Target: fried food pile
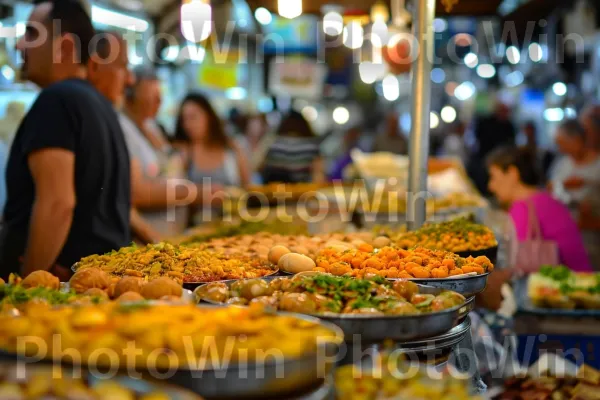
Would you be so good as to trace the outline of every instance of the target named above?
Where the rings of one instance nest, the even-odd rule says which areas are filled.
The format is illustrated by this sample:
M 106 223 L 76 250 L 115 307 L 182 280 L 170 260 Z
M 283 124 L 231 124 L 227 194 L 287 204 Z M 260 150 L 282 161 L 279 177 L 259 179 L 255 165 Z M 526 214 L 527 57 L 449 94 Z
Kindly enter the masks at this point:
M 466 219 L 462 218 L 436 224 L 428 224 L 417 230 L 403 234 L 398 240 L 397 244 L 400 248 L 409 249 L 418 246 L 433 249 L 443 250 L 456 253 L 468 251 L 474 251 L 486 249 L 497 246 L 497 242 L 492 231 L 486 226 L 474 223 Z
M 160 277 L 168 277 L 180 283 L 207 282 L 232 279 L 240 279 L 261 277 L 275 272 L 276 268 L 268 263 L 255 258 L 239 255 L 227 255 L 195 248 L 164 243 L 142 247 L 131 246 L 103 255 L 94 255 L 84 258 L 74 266 L 78 271 L 87 268 L 93 267 L 98 268 L 112 276 L 131 276 L 143 278 L 149 280 Z
M 504 383 L 504 392 L 500 395 L 494 397 L 494 400 L 597 400 L 600 396 L 600 372 L 592 368 L 587 365 L 583 365 L 579 370 L 577 376 L 573 377 L 565 376 L 557 377 L 546 374 L 538 377 L 520 376 L 509 379 Z
M 3 311 L 10 311 L 15 308 L 20 309 L 30 303 L 39 303 L 53 306 L 70 304 L 74 305 L 97 304 L 111 300 L 122 302 L 134 302 L 148 300 L 158 300 L 176 303 L 181 302 L 188 302 L 192 299 L 184 299 L 182 286 L 170 278 L 163 277 L 147 282 L 141 278 L 128 276 L 121 278 L 115 277 L 111 278 L 107 273 L 97 268 L 86 268 L 75 273 L 68 284 L 62 287 L 54 283 L 59 279 L 46 271 L 37 271 L 23 280 L 13 275 L 8 285 L 0 285 L 0 303 Z
M 54 346 L 74 349 L 80 353 L 83 363 L 116 362 L 102 357 L 93 356 L 99 351 L 114 351 L 121 367 L 125 366 L 169 368 L 175 366 L 203 369 L 229 362 L 233 365 L 239 361 L 260 361 L 265 354 L 280 354 L 284 357 L 297 357 L 315 352 L 318 344 L 316 339 L 341 341 L 334 332 L 318 324 L 294 317 L 265 314 L 262 307 L 201 308 L 194 305 L 159 305 L 136 304 L 126 305 L 112 302 L 96 305 L 53 308 L 47 305 L 31 304 L 18 316 L 0 315 L 0 349 L 17 354 L 36 354 L 44 346 L 48 346 L 47 358 L 52 356 Z M 22 336 L 28 336 L 29 342 L 19 345 Z M 130 352 L 125 350 L 131 342 L 136 346 Z
M 456 307 L 465 303 L 465 298 L 456 292 L 446 291 L 436 296 L 429 294 L 420 294 L 418 285 L 409 281 L 398 281 L 393 283 L 382 278 L 362 279 L 354 279 L 346 277 L 338 277 L 322 274 L 310 276 L 296 276 L 292 278 L 276 278 L 268 282 L 261 279 L 255 279 L 235 282 L 229 286 L 221 282 L 210 283 L 195 290 L 197 298 L 210 302 L 241 305 L 258 303 L 275 310 L 321 315 L 340 314 L 359 314 L 376 316 L 389 315 L 413 315 L 437 312 Z
M 19 378 L 18 368 L 23 372 L 23 366 L 17 368 L 16 364 L 0 364 L 0 398 L 9 400 L 26 399 L 85 400 L 173 400 L 171 396 L 165 392 L 148 390 L 145 394 L 140 393 L 113 381 L 99 381 L 92 383 L 87 376 L 81 377 L 77 376 L 71 371 L 50 366 L 28 365 L 24 371 L 25 375 Z M 200 400 L 200 397 L 187 393 L 185 398 Z
M 465 379 L 457 379 L 447 373 L 443 374 L 441 378 L 437 372 L 433 377 L 428 376 L 427 371 L 423 369 L 415 370 L 413 374 L 412 368 L 419 368 L 414 366 L 410 367 L 401 360 L 397 363 L 391 363 L 389 357 L 383 356 L 382 361 L 377 364 L 382 366 L 380 371 L 362 370 L 354 365 L 342 366 L 335 371 L 335 379 L 336 399 L 341 400 L 351 399 L 356 400 L 418 399 L 457 400 L 481 400 L 481 397 L 469 395 L 469 381 Z
M 227 255 L 239 255 L 267 260 L 270 249 L 274 246 L 283 246 L 287 248 L 292 252 L 315 258 L 319 251 L 327 247 L 335 247 L 347 249 L 355 248 L 366 245 L 368 249 L 373 250 L 372 244 L 377 240 L 370 232 L 346 234 L 338 233 L 309 236 L 301 235 L 285 235 L 262 232 L 251 235 L 243 235 L 213 239 L 204 243 L 195 245 L 200 249 L 220 253 Z M 388 240 L 385 244 L 390 244 Z
M 346 275 L 360 278 L 374 276 L 379 276 L 387 278 L 444 278 L 472 273 L 481 274 L 492 271 L 494 267 L 490 260 L 483 256 L 462 258 L 455 254 L 440 250 L 431 250 L 420 247 L 410 250 L 398 249 L 390 247 L 384 247 L 373 252 L 361 251 L 360 249 L 343 251 L 341 252 L 334 248 L 329 248 L 322 250 L 317 258 L 315 271 L 329 273 L 338 276 Z

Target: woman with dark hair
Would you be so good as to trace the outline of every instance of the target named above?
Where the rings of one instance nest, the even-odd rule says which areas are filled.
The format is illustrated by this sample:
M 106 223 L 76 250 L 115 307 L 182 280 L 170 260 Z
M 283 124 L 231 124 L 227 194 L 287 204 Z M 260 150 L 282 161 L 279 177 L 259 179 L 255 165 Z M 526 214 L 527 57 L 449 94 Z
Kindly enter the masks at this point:
M 244 186 L 248 185 L 250 178 L 246 157 L 238 147 L 226 134 L 221 121 L 207 98 L 200 94 L 193 93 L 186 96 L 181 105 L 177 122 L 175 141 L 184 144 L 185 156 L 189 180 L 201 185 L 208 180 L 213 184 L 225 186 Z
M 487 161 L 488 171 L 490 176 L 489 189 L 500 202 L 510 207 L 510 214 L 519 243 L 526 241 L 530 234 L 529 229 L 532 220 L 537 219 L 542 240 L 554 242 L 558 248 L 560 262 L 566 265 L 573 270 L 582 272 L 593 270 L 585 250 L 583 242 L 575 220 L 572 218 L 568 208 L 547 193 L 538 189 L 538 175 L 536 171 L 534 160 L 527 149 L 520 149 L 512 147 L 498 149 L 490 155 Z M 529 215 L 530 211 L 535 213 L 534 217 Z
M 277 137 L 267 153 L 263 165 L 262 173 L 264 182 L 300 183 L 305 182 L 321 182 L 325 180 L 322 162 L 320 155 L 320 142 L 314 133 L 308 121 L 299 112 L 291 111 L 282 121 L 277 132 Z

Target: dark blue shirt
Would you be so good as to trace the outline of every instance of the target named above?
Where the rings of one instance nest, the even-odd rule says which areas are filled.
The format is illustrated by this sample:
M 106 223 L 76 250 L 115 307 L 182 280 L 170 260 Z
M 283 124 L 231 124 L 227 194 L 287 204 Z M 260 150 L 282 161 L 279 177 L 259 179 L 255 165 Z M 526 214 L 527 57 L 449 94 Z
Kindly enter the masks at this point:
M 36 197 L 34 180 L 28 165 L 28 156 L 37 151 L 50 148 L 67 149 L 75 154 L 75 172 L 74 177 L 76 201 L 72 222 L 66 242 L 55 263 L 67 267 L 88 255 L 107 252 L 128 245 L 130 241 L 129 214 L 131 201 L 129 156 L 117 116 L 110 102 L 85 81 L 76 78 L 56 83 L 42 91 L 19 128 L 13 142 L 6 170 L 7 200 L 4 212 L 4 225 L 0 235 L 0 276 L 5 277 L 12 272 L 19 272 L 19 258 L 24 255 L 33 205 Z M 45 269 L 51 266 L 38 266 Z

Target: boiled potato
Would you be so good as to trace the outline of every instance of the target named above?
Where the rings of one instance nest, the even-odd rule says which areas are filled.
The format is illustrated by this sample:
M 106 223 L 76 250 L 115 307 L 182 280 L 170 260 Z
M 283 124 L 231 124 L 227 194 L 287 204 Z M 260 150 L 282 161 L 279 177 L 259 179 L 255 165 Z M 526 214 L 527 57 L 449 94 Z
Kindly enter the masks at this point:
M 386 247 L 386 246 L 390 245 L 391 241 L 390 238 L 389 238 L 385 236 L 380 236 L 376 238 L 375 238 L 372 243 L 373 247 L 378 248 Z
M 282 256 L 291 252 L 287 247 L 280 245 L 276 245 L 270 249 L 268 256 L 269 261 L 274 264 L 278 264 Z
M 293 253 L 288 253 L 281 257 L 278 264 L 279 268 L 285 271 L 293 273 L 298 273 L 306 271 L 312 271 L 316 266 L 315 262 L 311 258 L 301 254 Z

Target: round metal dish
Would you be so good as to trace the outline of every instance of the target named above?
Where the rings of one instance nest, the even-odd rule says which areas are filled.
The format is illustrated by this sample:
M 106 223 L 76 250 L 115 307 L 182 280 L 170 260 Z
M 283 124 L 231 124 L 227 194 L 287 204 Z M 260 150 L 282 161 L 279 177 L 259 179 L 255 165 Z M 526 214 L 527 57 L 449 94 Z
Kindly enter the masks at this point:
M 86 381 L 90 389 L 94 388 L 108 380 L 114 382 L 127 389 L 139 396 L 149 395 L 159 393 L 164 394 L 168 400 L 202 400 L 202 398 L 189 391 L 164 382 L 152 379 L 135 379 L 124 374 L 118 374 L 113 377 L 105 378 L 94 372 L 72 370 L 69 367 L 61 368 L 61 373 L 67 381 L 71 378 L 81 376 L 82 382 Z M 21 363 L 15 360 L 14 356 L 4 354 L 0 354 L 0 368 L 5 372 L 12 368 L 20 370 L 19 374 L 24 374 L 21 379 L 28 381 L 33 376 L 43 376 L 47 373 L 47 379 L 50 380 L 58 376 L 52 373 L 53 366 L 48 363 L 33 364 Z M 39 374 L 43 371 L 47 371 L 44 375 Z M 7 398 L 13 398 L 9 394 Z M 55 398 L 52 395 L 48 398 Z M 12 379 L 9 373 L 9 379 Z M 21 398 L 20 395 L 15 398 Z
M 307 354 L 300 358 L 278 360 L 273 357 L 267 357 L 265 362 L 230 365 L 220 368 L 200 370 L 179 369 L 170 382 L 193 391 L 207 399 L 215 400 L 236 399 L 256 399 L 275 398 L 288 399 L 291 395 L 311 388 L 318 387 L 333 369 L 333 364 L 338 353 L 340 345 L 343 341 L 343 332 L 335 325 L 311 316 L 287 313 L 280 313 L 284 315 L 293 316 L 302 320 L 317 323 L 334 332 L 336 336 L 335 340 L 319 344 L 318 350 L 312 354 Z
M 316 352 L 303 354 L 300 358 L 284 357 L 266 350 L 264 360 L 260 362 L 230 363 L 226 357 L 222 362 L 222 366 L 214 368 L 194 369 L 187 367 L 179 367 L 166 382 L 189 390 L 207 399 L 213 400 L 240 399 L 263 399 L 268 398 L 289 399 L 289 394 L 304 393 L 321 385 L 326 377 L 332 372 L 335 360 L 343 340 L 343 332 L 335 325 L 310 316 L 288 313 L 281 313 L 281 315 L 291 316 L 297 319 L 318 324 L 333 332 L 335 337 L 317 343 Z M 0 360 L 27 360 L 26 357 L 0 350 Z M 94 366 L 96 371 L 105 374 L 107 369 L 112 371 L 112 366 L 106 366 L 99 364 Z M 70 366 L 60 360 L 54 361 L 49 358 L 42 360 L 36 359 L 40 364 L 59 363 Z M 121 370 L 126 373 L 126 366 L 121 364 Z M 209 309 L 215 306 L 204 306 Z
M 412 281 L 421 285 L 425 285 L 457 292 L 466 297 L 472 297 L 484 291 L 487 285 L 487 280 L 490 273 L 486 273 L 484 274 L 454 278 L 432 279 L 409 279 Z
M 490 273 L 486 273 L 484 274 L 476 275 L 452 278 L 453 277 L 437 279 L 426 278 L 422 279 L 417 278 L 407 279 L 418 284 L 457 292 L 468 298 L 476 295 L 484 291 L 487 285 L 487 279 Z M 278 275 L 287 276 L 292 276 L 296 274 L 281 270 Z M 396 281 L 400 279 L 387 278 L 391 281 Z
M 215 282 L 224 282 L 229 280 L 219 280 L 215 281 L 195 282 L 184 282 L 182 286 L 186 289 L 193 290 L 199 286 L 203 285 L 204 284 Z M 261 277 L 256 277 L 259 278 L 268 277 L 273 276 L 279 273 L 279 269 L 275 266 L 275 267 L 272 272 L 268 274 Z M 79 263 L 75 263 L 71 268 L 71 269 L 74 273 L 77 272 L 77 264 Z M 251 279 L 249 278 L 244 278 L 247 279 Z
M 320 319 L 332 323 L 342 329 L 346 342 L 379 343 L 388 340 L 403 342 L 433 337 L 449 331 L 462 321 L 474 307 L 474 297 L 469 297 L 464 304 L 440 312 L 425 314 L 402 316 L 378 316 L 343 314 L 314 314 Z M 446 289 L 419 285 L 419 293 L 437 295 L 441 293 Z M 196 300 L 215 305 L 223 305 L 223 304 L 206 300 L 198 297 L 195 292 Z M 231 285 L 235 281 L 226 281 L 227 286 Z M 267 282 L 276 278 L 263 279 Z

